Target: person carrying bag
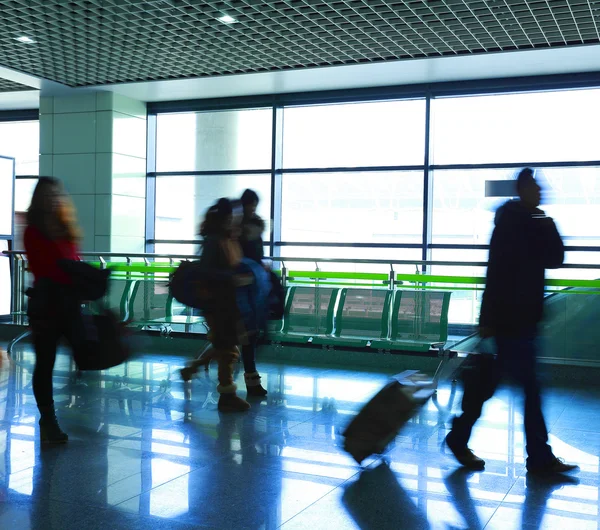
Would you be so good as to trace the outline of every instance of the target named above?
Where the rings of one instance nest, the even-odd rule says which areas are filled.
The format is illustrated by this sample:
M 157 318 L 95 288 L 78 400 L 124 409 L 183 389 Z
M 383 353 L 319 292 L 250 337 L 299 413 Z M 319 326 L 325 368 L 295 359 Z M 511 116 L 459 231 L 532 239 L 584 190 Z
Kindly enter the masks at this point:
M 73 352 L 77 364 L 80 369 L 103 369 L 123 361 L 126 357 L 121 332 L 115 316 L 103 308 L 96 315 L 84 313 L 81 304 L 86 300 L 100 299 L 106 292 L 109 272 L 96 269 L 79 261 L 79 243 L 81 236 L 75 218 L 74 208 L 60 181 L 54 178 L 41 177 L 36 186 L 28 212 L 24 241 L 30 271 L 34 278 L 34 283 L 27 293 L 29 297 L 28 314 L 33 340 L 36 359 L 32 381 L 33 391 L 40 414 L 39 433 L 42 443 L 60 444 L 68 442 L 68 435 L 61 430 L 57 420 L 54 406 L 52 377 L 58 345 L 61 339 L 66 339 Z

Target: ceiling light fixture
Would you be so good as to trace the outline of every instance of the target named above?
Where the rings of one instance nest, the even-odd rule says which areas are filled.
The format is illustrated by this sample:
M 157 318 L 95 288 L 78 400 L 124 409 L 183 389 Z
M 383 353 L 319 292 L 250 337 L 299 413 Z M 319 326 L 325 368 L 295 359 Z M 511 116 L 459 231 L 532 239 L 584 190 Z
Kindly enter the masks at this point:
M 225 24 L 233 24 L 238 22 L 238 21 L 229 15 L 225 14 L 220 17 L 217 20 Z
M 14 39 L 17 40 L 19 42 L 27 44 L 33 44 L 37 42 L 37 41 L 27 36 L 21 36 Z

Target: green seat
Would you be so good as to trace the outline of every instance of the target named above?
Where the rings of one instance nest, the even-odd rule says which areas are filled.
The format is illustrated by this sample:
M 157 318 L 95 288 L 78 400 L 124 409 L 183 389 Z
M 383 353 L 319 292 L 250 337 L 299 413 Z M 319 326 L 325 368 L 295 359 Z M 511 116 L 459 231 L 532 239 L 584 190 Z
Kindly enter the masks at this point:
M 121 322 L 127 322 L 130 318 L 130 304 L 132 295 L 136 285 L 136 280 L 123 277 L 119 278 L 110 277 L 107 292 L 102 300 L 103 307 L 107 307 L 118 314 Z M 89 308 L 94 312 L 98 307 L 98 302 L 89 302 Z
M 142 327 L 155 326 L 160 327 L 162 332 L 169 333 L 172 325 L 185 325 L 185 331 L 189 331 L 192 325 L 201 324 L 205 321 L 200 317 L 189 315 L 174 315 L 174 309 L 175 301 L 168 286 L 168 279 L 163 278 L 157 279 L 150 278 L 142 280 L 137 280 L 130 301 L 130 321 L 133 326 Z
M 428 352 L 434 344 L 446 343 L 448 335 L 448 314 L 451 292 L 445 291 L 415 290 L 416 291 L 400 290 L 395 292 L 391 331 L 389 340 L 373 341 L 372 347 L 386 350 L 420 352 Z
M 202 317 L 193 315 L 191 308 L 184 306 L 180 306 L 185 310 L 186 314 L 174 314 L 174 307 L 176 302 L 169 288 L 169 293 L 167 299 L 165 309 L 165 317 L 154 318 L 148 325 L 163 325 L 169 327 L 173 325 L 181 325 L 185 326 L 185 332 L 190 332 L 192 326 L 205 323 L 205 319 Z
M 278 334 L 282 333 L 284 322 L 283 318 L 279 320 L 269 320 L 267 323 L 267 338 L 271 339 Z M 289 292 L 289 288 L 285 288 L 284 300 L 287 300 Z M 287 307 L 285 305 L 284 310 L 284 314 Z
M 271 338 L 274 342 L 305 344 L 312 343 L 317 336 L 331 335 L 333 328 L 333 317 L 339 289 L 327 287 L 304 287 L 294 286 L 289 289 L 289 293 L 287 297 L 284 318 L 283 328 L 281 332 L 272 334 Z
M 370 346 L 373 341 L 387 338 L 389 329 L 389 319 L 392 291 L 388 289 L 354 288 L 346 288 L 341 291 L 335 322 L 335 333 L 330 337 L 318 337 L 314 339 L 313 343 L 345 347 L 357 347 L 364 348 Z

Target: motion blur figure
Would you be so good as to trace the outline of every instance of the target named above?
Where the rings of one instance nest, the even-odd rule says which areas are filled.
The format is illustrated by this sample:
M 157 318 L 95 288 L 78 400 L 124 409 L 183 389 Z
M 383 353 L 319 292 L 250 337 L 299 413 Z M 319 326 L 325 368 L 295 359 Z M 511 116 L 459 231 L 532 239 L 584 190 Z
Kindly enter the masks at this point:
M 265 222 L 256 214 L 259 198 L 254 190 L 246 189 L 242 195 L 241 200 L 243 208 L 243 217 L 241 227 L 240 242 L 244 257 L 254 261 L 261 265 L 264 257 L 264 251 L 262 235 L 265 228 Z M 262 387 L 260 375 L 256 367 L 256 356 L 259 332 L 257 328 L 252 335 L 248 337 L 247 343 L 242 346 L 242 359 L 244 367 L 246 387 L 248 396 L 257 397 L 263 397 L 267 395 L 267 391 Z M 264 326 L 267 322 L 261 322 L 258 327 Z
M 474 372 L 465 381 L 461 415 L 454 419 L 452 429 L 446 439 L 446 444 L 463 467 L 482 470 L 486 463 L 468 448 L 468 442 L 474 425 L 481 415 L 483 405 L 494 393 L 502 375 L 509 375 L 523 388 L 525 396 L 524 422 L 528 472 L 561 473 L 577 469 L 555 457 L 548 442 L 548 433 L 542 410 L 536 366 L 538 327 L 543 315 L 545 276 L 545 269 L 562 267 L 564 257 L 564 247 L 554 221 L 541 210 L 542 191 L 531 168 L 524 168 L 518 175 L 516 184 L 519 199 L 505 203 L 496 213 L 494 231 L 491 237 L 486 287 L 483 297 L 480 318 L 480 334 L 483 339 L 494 339 L 497 352 L 496 360 L 477 356 Z
M 27 215 L 27 226 L 24 236 L 24 242 L 29 268 L 35 278 L 28 308 L 28 314 L 33 337 L 36 359 L 33 377 L 33 391 L 41 417 L 39 423 L 41 441 L 45 443 L 65 443 L 69 438 L 60 428 L 56 419 L 53 396 L 52 377 L 59 340 L 64 337 L 71 343 L 74 335 L 81 327 L 81 305 L 69 275 L 59 267 L 59 260 L 78 260 L 78 246 L 80 234 L 75 218 L 74 208 L 61 183 L 55 178 L 42 177 L 36 186 Z
M 224 198 L 208 209 L 199 234 L 203 237 L 203 248 L 200 260 L 207 303 L 203 313 L 209 327 L 208 338 L 212 346 L 211 350 L 182 370 L 181 375 L 184 380 L 189 380 L 199 367 L 209 362 L 214 358 L 218 363 L 218 391 L 220 395 L 218 406 L 219 411 L 224 412 L 246 411 L 250 408 L 249 403 L 237 396 L 237 388 L 233 379 L 234 365 L 239 359 L 238 344 L 245 344 L 248 340 L 238 306 L 236 296 L 236 289 L 253 282 L 252 276 L 237 273 L 243 257 L 239 241 L 239 236 L 242 214 L 241 203 Z

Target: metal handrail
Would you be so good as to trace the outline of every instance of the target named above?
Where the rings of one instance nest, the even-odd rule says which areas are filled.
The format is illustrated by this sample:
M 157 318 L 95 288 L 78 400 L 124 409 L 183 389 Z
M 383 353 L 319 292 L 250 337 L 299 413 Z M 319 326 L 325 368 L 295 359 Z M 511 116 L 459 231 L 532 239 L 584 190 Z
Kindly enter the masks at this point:
M 405 260 L 371 259 L 335 258 L 317 258 L 311 257 L 307 258 L 303 257 L 266 256 L 265 259 L 281 263 L 285 262 L 338 263 L 375 264 L 390 265 L 414 265 L 437 266 L 449 266 L 458 267 L 462 266 L 473 267 L 487 267 L 488 263 L 484 262 L 447 261 L 429 260 Z M 186 259 L 190 260 L 198 259 L 198 255 L 178 254 L 136 253 L 89 252 L 80 252 L 81 257 L 115 258 L 162 259 Z M 564 264 L 560 269 L 577 269 L 600 270 L 600 264 Z M 2 253 L 9 256 L 14 255 L 26 255 L 26 251 L 20 250 L 15 250 L 11 251 L 3 251 Z

